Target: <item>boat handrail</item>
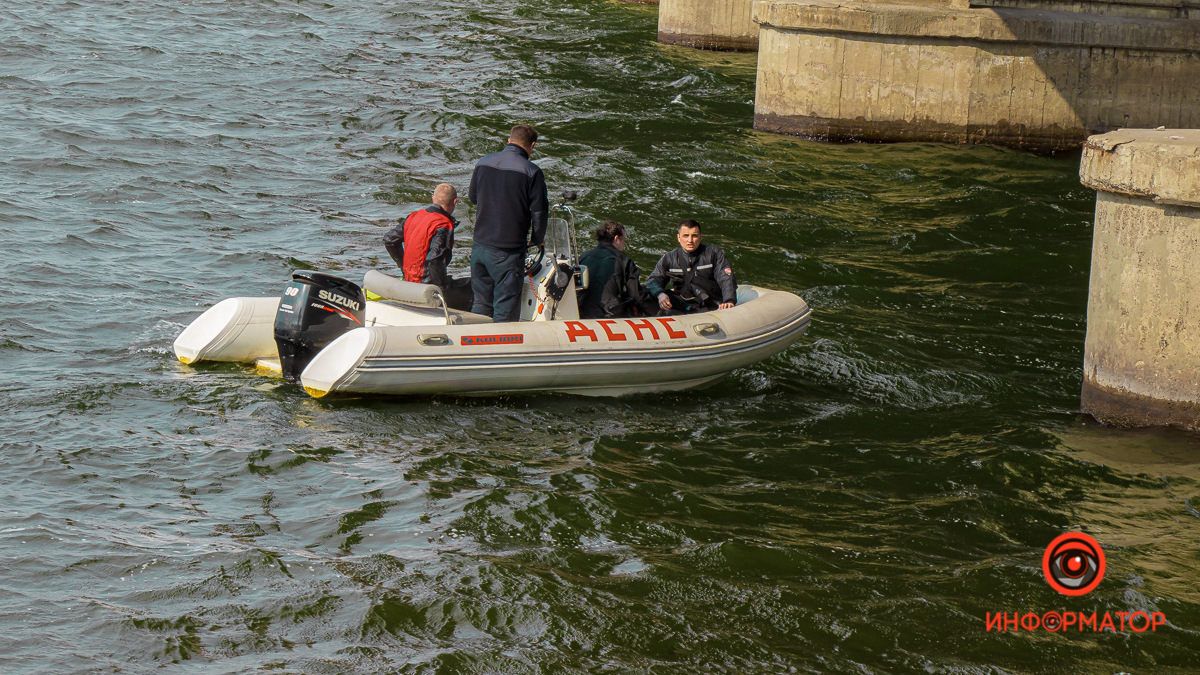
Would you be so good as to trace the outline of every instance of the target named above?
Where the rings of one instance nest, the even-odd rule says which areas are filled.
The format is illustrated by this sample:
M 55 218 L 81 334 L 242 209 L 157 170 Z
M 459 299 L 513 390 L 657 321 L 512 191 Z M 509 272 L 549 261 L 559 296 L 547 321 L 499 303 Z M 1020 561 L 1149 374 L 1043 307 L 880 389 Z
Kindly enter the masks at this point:
M 448 304 L 447 304 L 440 290 L 434 294 L 442 307 L 445 318 L 446 325 L 452 325 Z

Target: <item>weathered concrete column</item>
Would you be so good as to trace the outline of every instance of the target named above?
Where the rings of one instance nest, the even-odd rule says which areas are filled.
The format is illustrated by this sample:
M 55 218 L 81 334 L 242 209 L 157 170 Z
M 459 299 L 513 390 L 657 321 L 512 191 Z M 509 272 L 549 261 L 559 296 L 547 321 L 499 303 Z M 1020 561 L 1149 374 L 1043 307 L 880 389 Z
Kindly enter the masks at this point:
M 752 17 L 753 0 L 659 0 L 658 41 L 665 43 L 708 49 L 752 51 L 757 48 L 759 30 Z
M 1085 349 L 1082 397 L 1082 409 L 1104 422 L 1129 426 L 1170 424 L 1200 431 L 1200 247 L 1200 130 L 1122 130 L 1089 138 L 1085 144 L 1080 171 L 1081 182 L 1097 192 Z
M 1141 0 L 1142 5 L 1089 2 L 1057 3 L 1053 0 L 990 0 L 1010 7 L 976 7 L 965 0 L 872 2 L 868 0 L 764 0 L 755 4 L 754 19 L 761 25 L 755 128 L 837 140 L 983 142 L 1044 151 L 1078 148 L 1089 134 L 1121 127 L 1200 128 L 1200 20 L 1164 16 L 1198 16 L 1194 0 Z

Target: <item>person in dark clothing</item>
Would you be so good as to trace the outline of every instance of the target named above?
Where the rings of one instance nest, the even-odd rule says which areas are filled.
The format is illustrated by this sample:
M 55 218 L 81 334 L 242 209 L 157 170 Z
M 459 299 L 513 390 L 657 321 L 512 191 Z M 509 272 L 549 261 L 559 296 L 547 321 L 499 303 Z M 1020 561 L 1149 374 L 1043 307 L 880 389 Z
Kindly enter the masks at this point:
M 543 172 L 529 160 L 539 135 L 528 124 L 512 127 L 505 149 L 484 157 L 476 164 L 469 188 L 469 198 L 477 207 L 471 263 L 473 299 L 472 312 L 489 316 L 498 322 L 519 320 L 519 303 L 524 273 L 524 257 L 527 246 L 542 246 L 546 231 L 549 203 Z
M 400 268 L 406 281 L 437 285 L 441 290 L 448 306 L 461 310 L 469 310 L 472 302 L 471 283 L 469 278 L 451 278 L 446 269 L 453 253 L 454 231 L 458 224 L 452 215 L 459 198 L 453 185 L 442 183 L 435 188 L 430 206 L 412 213 L 385 234 L 383 240 L 389 254 Z
M 731 308 L 736 304 L 737 281 L 721 248 L 701 243 L 701 226 L 697 221 L 688 219 L 679 224 L 677 235 L 680 247 L 665 254 L 660 260 L 647 280 L 646 286 L 649 293 L 656 297 L 662 314 L 688 313 Z
M 640 273 L 635 263 L 624 254 L 626 246 L 626 232 L 624 226 L 614 221 L 607 221 L 597 229 L 596 234 L 598 245 L 583 254 L 578 262 L 588 268 L 588 288 L 579 294 L 580 317 L 585 319 L 626 317 L 643 315 L 641 300 L 644 294 L 639 281 Z

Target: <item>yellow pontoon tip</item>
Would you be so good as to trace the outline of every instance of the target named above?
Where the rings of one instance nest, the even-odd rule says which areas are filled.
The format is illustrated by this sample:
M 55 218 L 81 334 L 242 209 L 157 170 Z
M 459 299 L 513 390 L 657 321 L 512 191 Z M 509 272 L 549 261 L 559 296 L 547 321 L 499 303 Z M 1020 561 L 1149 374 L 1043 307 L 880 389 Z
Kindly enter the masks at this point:
M 282 368 L 279 359 L 275 358 L 260 358 L 255 361 L 255 369 L 257 374 L 261 376 L 274 377 L 283 377 Z
M 314 398 L 321 398 L 327 395 L 329 392 L 305 386 L 304 391 Z

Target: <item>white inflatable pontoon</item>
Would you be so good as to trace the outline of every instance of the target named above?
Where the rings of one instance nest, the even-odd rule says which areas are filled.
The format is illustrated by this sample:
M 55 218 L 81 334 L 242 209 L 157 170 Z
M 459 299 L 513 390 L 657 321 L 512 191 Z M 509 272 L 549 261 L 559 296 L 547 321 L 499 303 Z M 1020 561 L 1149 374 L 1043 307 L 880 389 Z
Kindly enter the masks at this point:
M 585 320 L 578 319 L 573 232 L 567 220 L 551 219 L 545 256 L 550 261 L 528 279 L 521 298 L 522 320 L 495 324 L 487 317 L 445 308 L 438 287 L 411 283 L 374 271 L 366 272 L 363 288 L 381 299 L 367 300 L 362 325 L 349 330 L 319 351 L 298 377 L 305 391 L 317 398 L 333 393 L 404 395 L 419 394 L 489 394 L 539 391 L 601 396 L 680 390 L 708 384 L 731 371 L 779 353 L 800 338 L 810 322 L 811 309 L 795 294 L 747 285 L 738 286 L 738 302 L 734 308 L 680 316 Z M 278 297 L 243 297 L 224 300 L 203 313 L 180 334 L 173 345 L 178 359 L 187 365 L 207 361 L 257 363 L 261 372 L 281 373 L 273 326 L 282 300 Z

